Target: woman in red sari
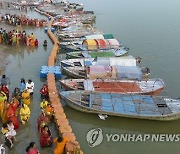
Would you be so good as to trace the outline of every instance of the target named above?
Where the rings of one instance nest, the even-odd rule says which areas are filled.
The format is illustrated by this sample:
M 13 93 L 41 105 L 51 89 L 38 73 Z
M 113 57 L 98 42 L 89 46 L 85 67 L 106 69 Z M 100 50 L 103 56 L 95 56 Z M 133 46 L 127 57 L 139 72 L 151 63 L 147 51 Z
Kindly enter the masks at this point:
M 45 83 L 42 88 L 40 90 L 41 98 L 44 99 L 48 99 L 49 95 L 48 97 L 48 87 Z
M 35 145 L 35 142 L 31 142 L 27 148 L 26 149 L 26 154 L 40 154 Z
M 11 101 L 7 110 L 7 114 L 6 112 L 7 116 L 7 120 L 9 121 L 12 121 L 14 126 L 14 129 L 18 129 L 19 128 L 19 124 L 18 120 L 17 115 L 19 104 L 18 100 L 14 98 L 15 99 L 11 99 L 13 100 Z
M 7 100 L 8 102 L 9 98 L 9 90 L 6 85 L 2 85 L 0 89 L 0 91 L 2 91 L 6 94 Z
M 53 142 L 52 134 L 48 126 L 46 125 L 45 125 L 42 131 L 40 139 L 40 143 L 41 147 L 44 147 L 51 146 Z
M 49 123 L 50 122 L 48 117 L 44 112 L 43 110 L 41 114 L 39 117 L 37 123 L 38 121 L 38 131 L 41 132 L 42 132 L 43 127 Z

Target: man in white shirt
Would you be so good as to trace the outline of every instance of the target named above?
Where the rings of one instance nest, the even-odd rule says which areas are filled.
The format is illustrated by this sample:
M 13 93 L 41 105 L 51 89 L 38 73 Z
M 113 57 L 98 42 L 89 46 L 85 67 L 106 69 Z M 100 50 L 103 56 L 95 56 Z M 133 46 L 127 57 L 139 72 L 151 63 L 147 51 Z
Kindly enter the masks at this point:
M 0 154 L 5 154 L 5 148 L 4 144 L 1 144 L 0 147 Z
M 31 95 L 33 95 L 34 85 L 34 84 L 30 78 L 26 84 L 26 88 L 30 94 Z

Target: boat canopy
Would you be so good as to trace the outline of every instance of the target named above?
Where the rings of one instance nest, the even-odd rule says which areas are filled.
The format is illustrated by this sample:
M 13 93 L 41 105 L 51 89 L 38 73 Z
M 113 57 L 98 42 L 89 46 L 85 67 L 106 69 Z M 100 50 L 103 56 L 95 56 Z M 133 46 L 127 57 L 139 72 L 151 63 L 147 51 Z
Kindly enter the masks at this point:
M 103 78 L 120 79 L 132 79 L 141 80 L 142 78 L 142 72 L 140 67 L 136 66 L 111 66 L 105 65 L 107 66 L 103 65 L 91 65 L 89 68 L 89 79 Z
M 85 39 L 104 39 L 104 36 L 101 34 L 95 34 L 93 35 L 89 35 L 85 36 Z
M 118 49 L 120 45 L 118 40 L 116 39 L 107 39 L 109 43 L 111 48 L 113 48 Z
M 99 49 L 102 49 L 109 48 L 109 46 L 110 46 L 108 41 L 104 39 L 95 39 L 97 43 Z
M 95 65 L 110 65 L 110 58 L 108 57 L 97 57 L 97 60 Z M 94 59 L 94 61 L 95 61 L 95 60 Z
M 130 79 L 134 79 L 141 80 L 142 78 L 142 72 L 140 67 L 138 66 L 114 66 L 117 70 L 117 79 L 126 79 L 124 78 Z
M 113 34 L 104 34 L 103 33 L 104 39 L 114 39 L 114 38 Z
M 108 58 L 110 59 L 110 64 L 108 65 L 113 66 L 117 65 L 122 66 L 136 66 L 136 59 L 134 57 L 130 56 L 125 56 L 127 57 L 112 57 Z
M 136 66 L 136 59 L 132 56 L 128 56 L 124 57 L 101 57 L 93 58 L 95 59 L 91 62 L 95 64 L 93 65 L 106 65 L 113 66 L 117 65 L 124 66 Z
M 106 78 L 111 78 L 112 67 L 110 66 L 97 65 L 93 66 L 95 65 L 91 65 L 89 68 L 89 77 L 90 79 L 103 78 L 101 79 Z
M 87 39 L 89 40 L 84 40 L 82 44 L 87 47 L 88 50 L 96 50 L 97 48 L 97 42 L 93 39 Z

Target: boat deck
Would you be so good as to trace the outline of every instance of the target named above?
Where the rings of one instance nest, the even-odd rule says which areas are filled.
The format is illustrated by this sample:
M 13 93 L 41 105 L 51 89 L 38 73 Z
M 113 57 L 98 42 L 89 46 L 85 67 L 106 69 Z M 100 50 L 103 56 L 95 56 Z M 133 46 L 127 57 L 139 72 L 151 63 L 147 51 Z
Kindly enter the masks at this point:
M 93 82 L 93 86 L 96 92 L 97 91 L 112 92 L 124 93 L 131 92 L 142 92 L 141 88 L 134 82 L 128 82 L 130 83 L 126 82 L 102 82 L 104 83 L 100 82 Z
M 155 99 L 149 96 L 133 95 L 127 96 L 129 95 L 108 94 L 110 95 L 104 94 L 91 94 L 91 102 L 90 107 L 100 108 L 101 106 L 101 110 L 108 112 L 112 112 L 122 114 L 134 115 L 149 116 L 155 116 L 166 115 L 172 113 L 171 111 L 166 104 L 165 101 Z

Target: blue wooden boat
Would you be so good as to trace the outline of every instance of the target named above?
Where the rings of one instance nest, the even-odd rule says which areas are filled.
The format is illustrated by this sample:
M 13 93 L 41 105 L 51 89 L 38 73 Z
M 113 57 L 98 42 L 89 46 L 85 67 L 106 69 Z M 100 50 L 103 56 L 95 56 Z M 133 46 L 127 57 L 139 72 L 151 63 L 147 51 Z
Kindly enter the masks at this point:
M 125 94 L 103 93 L 95 92 L 83 91 L 64 91 L 60 93 L 61 97 L 66 101 L 69 106 L 79 111 L 83 112 L 99 114 L 106 115 L 122 117 L 133 118 L 143 119 L 154 120 L 166 121 L 180 119 L 180 100 L 161 96 L 157 96 L 153 97 L 149 95 L 129 95 Z

